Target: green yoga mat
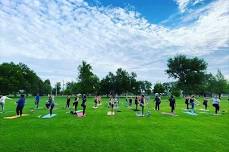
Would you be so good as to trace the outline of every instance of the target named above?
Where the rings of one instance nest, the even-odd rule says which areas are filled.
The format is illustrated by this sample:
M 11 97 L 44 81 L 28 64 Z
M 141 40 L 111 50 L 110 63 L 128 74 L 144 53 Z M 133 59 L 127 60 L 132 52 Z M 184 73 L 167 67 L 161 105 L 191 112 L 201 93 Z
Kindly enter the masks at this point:
M 48 114 L 40 117 L 43 119 L 48 119 L 52 118 L 56 116 L 56 114 L 51 114 L 53 115 Z

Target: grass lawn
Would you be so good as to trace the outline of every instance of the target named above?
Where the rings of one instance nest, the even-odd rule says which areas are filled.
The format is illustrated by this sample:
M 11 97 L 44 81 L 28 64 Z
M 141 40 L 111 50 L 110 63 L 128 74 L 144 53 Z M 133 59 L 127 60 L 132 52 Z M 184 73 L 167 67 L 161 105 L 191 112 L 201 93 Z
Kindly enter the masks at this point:
M 90 152 L 94 151 L 103 152 L 111 152 L 115 151 L 122 152 L 128 151 L 139 152 L 213 152 L 229 152 L 229 102 L 225 99 L 221 101 L 221 109 L 226 112 L 219 116 L 213 116 L 214 109 L 209 101 L 210 114 L 200 113 L 199 109 L 203 109 L 201 100 L 201 105 L 196 107 L 198 116 L 191 116 L 183 113 L 185 107 L 183 98 L 177 99 L 177 104 L 176 111 L 178 116 L 174 117 L 160 114 L 163 112 L 169 112 L 169 107 L 166 97 L 162 101 L 160 112 L 153 111 L 153 104 L 151 100 L 150 109 L 153 115 L 149 117 L 136 117 L 135 113 L 132 109 L 125 106 L 125 99 L 121 100 L 120 110 L 122 111 L 113 116 L 107 116 L 107 98 L 103 98 L 103 105 L 98 109 L 93 109 L 93 98 L 89 98 L 87 102 L 87 116 L 84 118 L 78 118 L 65 112 L 69 111 L 64 109 L 65 103 L 65 97 L 61 97 L 55 98 L 57 104 L 54 113 L 58 115 L 52 119 L 42 119 L 37 117 L 48 113 L 47 109 L 41 109 L 34 112 L 30 111 L 34 104 L 32 96 L 26 100 L 27 103 L 23 112 L 29 114 L 29 116 L 11 120 L 2 119 L 5 117 L 15 115 L 15 105 L 14 101 L 6 100 L 6 113 L 0 113 L 0 152 L 44 152 L 48 151 L 53 152 L 73 152 L 77 151 Z M 43 108 L 47 97 L 41 97 L 41 107 Z M 73 97 L 70 101 L 72 105 Z

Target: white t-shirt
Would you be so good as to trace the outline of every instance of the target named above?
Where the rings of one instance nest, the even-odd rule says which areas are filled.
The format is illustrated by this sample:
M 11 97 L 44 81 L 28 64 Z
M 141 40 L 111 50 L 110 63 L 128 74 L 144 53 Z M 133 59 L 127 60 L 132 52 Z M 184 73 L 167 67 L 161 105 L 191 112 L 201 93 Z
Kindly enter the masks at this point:
M 217 98 L 213 98 L 213 104 L 219 104 L 220 100 Z
M 6 99 L 11 99 L 6 96 L 2 96 L 0 99 L 0 103 L 3 103 L 4 104 Z

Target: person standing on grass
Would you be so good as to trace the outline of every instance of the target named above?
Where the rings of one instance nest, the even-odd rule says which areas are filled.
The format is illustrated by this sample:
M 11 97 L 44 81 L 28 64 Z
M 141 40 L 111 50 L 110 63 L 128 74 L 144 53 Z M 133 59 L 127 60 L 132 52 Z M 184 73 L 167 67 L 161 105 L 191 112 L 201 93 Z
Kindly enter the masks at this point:
M 196 100 L 194 95 L 192 95 L 190 99 L 191 108 L 191 112 L 194 113 L 195 111 L 195 105 L 198 105 L 198 101 Z
M 82 98 L 82 104 L 81 105 L 83 109 L 83 117 L 85 115 L 86 107 L 86 102 L 87 98 L 85 94 L 84 94 Z
M 141 95 L 140 101 L 140 105 L 142 108 L 142 116 L 144 116 L 144 112 L 145 100 L 144 95 Z
M 54 106 L 55 106 L 54 101 L 51 95 L 48 97 L 48 101 L 46 103 L 46 108 L 49 109 L 50 117 L 52 114 L 52 113 Z
M 19 99 L 16 103 L 17 104 L 16 108 L 16 112 L 17 116 L 22 116 L 23 112 L 23 110 L 25 103 L 25 96 L 23 95 L 21 95 Z
M 12 100 L 13 99 L 6 97 L 8 96 L 4 96 L 0 95 L 0 104 L 2 111 L 3 112 L 4 112 L 5 102 L 6 99 Z
M 158 111 L 160 110 L 160 106 L 161 100 L 159 96 L 160 95 L 156 93 L 155 102 L 155 110 L 159 110 Z
M 138 106 L 139 102 L 138 101 L 138 97 L 136 95 L 135 100 L 136 110 L 135 108 L 136 112 L 138 110 Z
M 94 103 L 95 103 L 94 107 L 97 107 L 98 105 L 98 96 L 96 95 L 94 99 Z
M 35 97 L 35 106 L 38 110 L 40 99 L 40 97 L 38 93 Z
M 112 95 L 109 102 L 109 106 L 111 110 L 111 112 L 114 116 L 114 108 L 115 100 L 113 96 Z
M 79 96 L 76 96 L 74 101 L 73 104 L 75 111 L 76 113 L 77 109 L 79 100 Z
M 213 106 L 215 109 L 215 114 L 219 114 L 218 113 L 220 109 L 220 104 L 219 106 L 220 100 L 217 96 L 214 96 L 213 101 Z
M 189 110 L 190 98 L 191 97 L 187 96 L 185 98 L 186 109 Z
M 68 94 L 66 101 L 66 109 L 69 109 L 70 107 L 70 101 L 71 99 L 69 95 Z
M 206 95 L 204 95 L 204 99 L 203 103 L 205 110 L 207 110 L 208 104 L 208 97 L 207 99 Z
M 173 95 L 171 95 L 171 98 L 170 96 L 169 101 L 171 109 L 171 113 L 174 113 L 176 103 L 175 99 Z
M 130 97 L 129 100 L 129 105 L 131 108 L 132 104 L 132 97 Z

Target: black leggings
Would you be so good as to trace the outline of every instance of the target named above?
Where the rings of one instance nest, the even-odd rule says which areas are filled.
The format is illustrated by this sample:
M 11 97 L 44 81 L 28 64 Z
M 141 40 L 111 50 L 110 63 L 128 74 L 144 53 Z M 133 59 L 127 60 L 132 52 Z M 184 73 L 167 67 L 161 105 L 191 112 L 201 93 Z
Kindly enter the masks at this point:
M 39 101 L 35 101 L 36 108 L 38 109 L 39 105 Z
M 85 113 L 86 109 L 86 105 L 84 105 L 82 106 L 83 110 L 83 116 Z
M 208 106 L 206 102 L 205 104 L 203 104 L 205 108 L 206 111 Z
M 52 110 L 53 112 L 54 105 L 51 105 L 50 108 L 50 115 L 52 115 Z
M 138 104 L 136 104 L 136 110 L 138 110 Z
M 175 109 L 175 105 L 171 105 L 170 108 L 171 106 L 171 112 L 173 113 Z
M 17 106 L 16 109 L 16 114 L 22 116 L 24 106 Z
M 73 105 L 75 107 L 75 111 L 77 111 L 78 103 L 79 102 L 74 102 Z
M 220 104 L 213 104 L 213 105 L 215 108 L 215 114 L 217 114 L 218 113 L 220 108 L 219 105 Z
M 142 115 L 144 115 L 144 106 L 140 106 L 142 107 Z
M 66 108 L 69 108 L 70 106 L 70 101 L 67 101 L 66 104 Z
M 189 103 L 186 103 L 187 109 L 189 109 Z
M 160 110 L 160 102 L 156 102 L 155 105 L 155 110 Z

